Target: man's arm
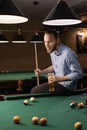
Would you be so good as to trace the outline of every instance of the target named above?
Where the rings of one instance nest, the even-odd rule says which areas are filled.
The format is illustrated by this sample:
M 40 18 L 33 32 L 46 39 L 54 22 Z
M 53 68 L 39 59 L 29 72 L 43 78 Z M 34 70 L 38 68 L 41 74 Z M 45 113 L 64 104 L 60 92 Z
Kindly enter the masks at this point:
M 47 68 L 42 70 L 38 68 L 38 69 L 35 70 L 35 75 L 38 76 L 45 74 L 50 73 L 54 71 L 52 64 L 51 66 L 47 67 Z
M 67 81 L 71 80 L 69 76 L 57 76 L 53 75 L 55 76 L 51 76 L 48 78 L 48 82 L 51 83 L 58 82 Z
M 53 65 L 52 64 L 51 66 L 47 68 L 42 70 L 42 74 L 47 74 L 55 71 L 54 70 Z

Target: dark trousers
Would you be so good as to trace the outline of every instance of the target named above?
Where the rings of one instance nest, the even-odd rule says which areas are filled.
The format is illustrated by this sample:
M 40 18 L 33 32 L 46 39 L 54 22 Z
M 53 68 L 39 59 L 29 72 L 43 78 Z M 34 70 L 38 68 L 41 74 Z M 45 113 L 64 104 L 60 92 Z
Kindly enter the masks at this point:
M 79 94 L 83 92 L 78 92 L 80 93 L 71 91 L 70 90 L 63 86 L 57 83 L 56 82 L 54 86 L 55 90 L 55 91 L 50 93 L 62 96 L 66 95 L 64 96 L 68 95 L 66 96 L 77 94 Z M 44 83 L 38 86 L 36 86 L 31 89 L 31 93 L 33 94 L 34 93 L 42 93 L 49 92 L 49 85 L 47 81 L 46 83 Z

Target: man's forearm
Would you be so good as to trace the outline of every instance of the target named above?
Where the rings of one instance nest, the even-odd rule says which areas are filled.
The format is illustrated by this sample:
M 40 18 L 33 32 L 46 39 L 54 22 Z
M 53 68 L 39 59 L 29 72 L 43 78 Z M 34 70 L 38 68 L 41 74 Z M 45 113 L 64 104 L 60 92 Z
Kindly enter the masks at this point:
M 54 70 L 53 66 L 51 66 L 47 68 L 42 70 L 42 74 L 45 74 L 53 72 Z
M 68 76 L 56 76 L 55 79 L 56 82 L 69 81 L 70 79 L 70 77 Z

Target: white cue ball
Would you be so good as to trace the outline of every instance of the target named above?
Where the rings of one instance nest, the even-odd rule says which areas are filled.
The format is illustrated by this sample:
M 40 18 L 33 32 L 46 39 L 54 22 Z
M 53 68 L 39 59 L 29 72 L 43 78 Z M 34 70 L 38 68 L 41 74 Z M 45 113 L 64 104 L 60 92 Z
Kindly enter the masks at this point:
M 28 100 L 26 98 L 24 101 L 25 106 L 26 105 L 28 105 Z
M 31 102 L 34 102 L 35 100 L 34 96 L 33 98 L 32 96 L 30 99 Z

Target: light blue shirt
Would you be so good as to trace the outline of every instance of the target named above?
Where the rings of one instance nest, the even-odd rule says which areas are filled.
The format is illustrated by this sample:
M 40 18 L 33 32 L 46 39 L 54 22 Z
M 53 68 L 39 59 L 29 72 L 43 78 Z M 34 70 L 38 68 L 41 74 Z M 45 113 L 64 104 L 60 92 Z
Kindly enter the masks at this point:
M 57 82 L 62 85 L 67 88 L 73 91 L 75 89 L 77 80 L 81 78 L 83 76 L 83 72 L 81 67 L 78 61 L 76 53 L 70 48 L 65 45 L 62 43 L 61 43 L 58 49 L 58 51 L 54 52 L 53 52 L 50 54 L 52 63 L 54 68 L 55 74 L 57 76 L 68 76 L 70 77 L 70 81 Z

